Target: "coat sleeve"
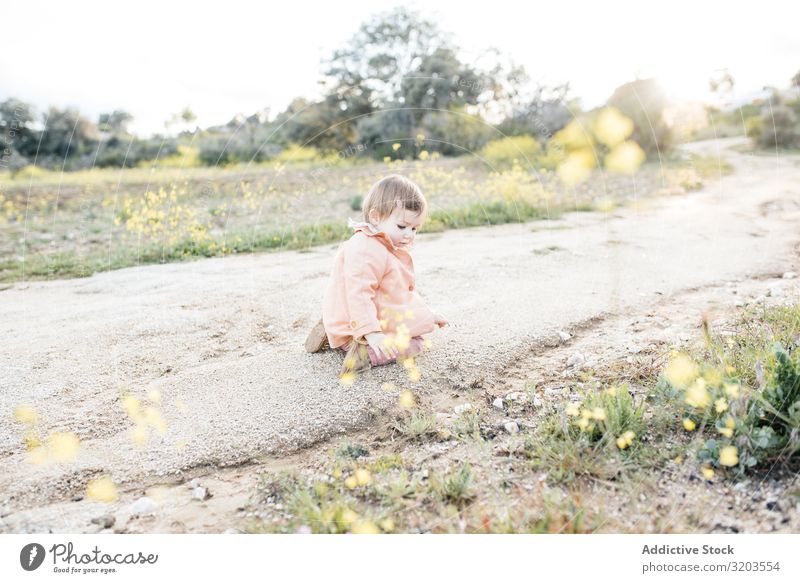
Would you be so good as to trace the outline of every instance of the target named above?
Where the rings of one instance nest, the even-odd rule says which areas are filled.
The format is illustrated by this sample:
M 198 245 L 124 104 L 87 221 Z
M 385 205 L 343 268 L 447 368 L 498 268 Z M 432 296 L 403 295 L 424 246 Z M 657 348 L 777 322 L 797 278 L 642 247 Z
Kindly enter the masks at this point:
M 379 321 L 375 299 L 377 293 L 386 268 L 387 257 L 380 243 L 366 240 L 354 240 L 344 248 L 343 265 L 343 271 L 348 312 L 351 320 L 350 325 L 353 337 L 357 338 L 372 332 L 378 332 L 382 331 Z

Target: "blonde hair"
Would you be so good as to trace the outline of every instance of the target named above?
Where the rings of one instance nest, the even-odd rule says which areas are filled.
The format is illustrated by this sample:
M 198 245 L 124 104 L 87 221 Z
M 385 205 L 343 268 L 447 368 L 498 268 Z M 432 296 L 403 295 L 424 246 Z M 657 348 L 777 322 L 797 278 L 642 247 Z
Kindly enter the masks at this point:
M 404 176 L 394 174 L 385 177 L 373 184 L 362 204 L 363 219 L 369 223 L 369 214 L 371 210 L 376 210 L 381 221 L 389 216 L 395 207 L 419 213 L 423 221 L 427 215 L 427 202 L 419 186 Z

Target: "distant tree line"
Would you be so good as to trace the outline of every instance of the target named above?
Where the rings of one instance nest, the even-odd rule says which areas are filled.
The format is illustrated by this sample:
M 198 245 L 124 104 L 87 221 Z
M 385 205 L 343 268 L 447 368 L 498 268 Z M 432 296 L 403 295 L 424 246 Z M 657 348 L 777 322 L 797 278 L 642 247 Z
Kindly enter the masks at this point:
M 497 51 L 487 49 L 480 64 L 465 62 L 448 34 L 416 12 L 401 8 L 377 15 L 361 25 L 353 38 L 323 62 L 323 98 L 313 101 L 299 97 L 271 120 L 265 110 L 248 116 L 238 115 L 223 126 L 189 130 L 196 117 L 188 108 L 172 117 L 167 124 L 186 127 L 179 135 L 142 138 L 130 134 L 131 114 L 117 110 L 90 121 L 73 108 L 61 109 L 53 107 L 37 115 L 32 106 L 13 98 L 0 102 L 0 134 L 3 140 L 1 169 L 16 169 L 35 162 L 39 166 L 70 169 L 97 166 L 133 166 L 179 153 L 181 146 L 191 143 L 200 164 L 215 165 L 273 159 L 292 143 L 313 147 L 323 152 L 345 151 L 354 146 L 376 158 L 417 157 L 422 150 L 453 156 L 476 151 L 491 141 L 505 136 L 531 136 L 543 145 L 581 112 L 578 100 L 569 100 L 569 85 L 533 88 L 525 69 L 505 61 Z M 634 137 L 647 152 L 669 144 L 669 129 L 660 119 L 666 103 L 654 80 L 639 80 L 617 89 L 609 101 L 634 120 L 637 132 Z

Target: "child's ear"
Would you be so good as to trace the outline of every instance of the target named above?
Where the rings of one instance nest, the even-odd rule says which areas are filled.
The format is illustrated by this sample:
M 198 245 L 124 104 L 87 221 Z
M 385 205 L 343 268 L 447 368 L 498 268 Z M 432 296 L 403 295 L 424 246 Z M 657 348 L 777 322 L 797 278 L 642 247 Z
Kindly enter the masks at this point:
M 377 210 L 375 209 L 371 209 L 368 214 L 369 222 L 376 226 L 380 222 L 380 218 Z

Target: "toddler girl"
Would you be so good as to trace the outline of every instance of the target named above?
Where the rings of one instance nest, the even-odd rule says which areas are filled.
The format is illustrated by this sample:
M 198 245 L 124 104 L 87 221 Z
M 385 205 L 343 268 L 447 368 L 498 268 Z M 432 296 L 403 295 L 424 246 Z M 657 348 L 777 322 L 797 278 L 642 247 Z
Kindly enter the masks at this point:
M 427 216 L 427 203 L 419 187 L 401 175 L 389 175 L 374 184 L 362 203 L 363 222 L 348 221 L 348 226 L 355 228 L 353 236 L 339 246 L 323 303 L 323 317 L 306 340 L 306 350 L 316 352 L 326 347 L 347 351 L 341 373 L 356 372 L 419 354 L 424 347 L 421 336 L 447 324 L 445 319 L 428 308 L 416 289 L 414 268 L 411 251 L 416 233 Z

